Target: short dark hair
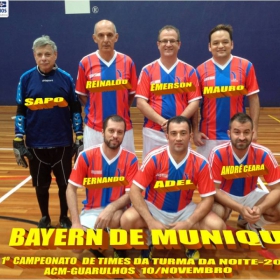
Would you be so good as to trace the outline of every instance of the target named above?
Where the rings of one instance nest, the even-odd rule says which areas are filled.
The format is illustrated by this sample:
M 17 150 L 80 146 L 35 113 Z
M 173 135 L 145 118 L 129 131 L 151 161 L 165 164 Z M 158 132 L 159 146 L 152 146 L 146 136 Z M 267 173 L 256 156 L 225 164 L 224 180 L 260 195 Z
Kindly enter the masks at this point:
M 250 122 L 253 130 L 253 122 L 251 118 L 248 114 L 244 113 L 236 113 L 230 120 L 229 125 L 229 129 L 231 129 L 231 126 L 234 121 L 238 121 L 238 122 L 243 124 L 247 122 Z
M 187 123 L 189 128 L 189 132 L 191 133 L 191 121 L 187 118 L 183 116 L 176 116 L 171 118 L 170 118 L 167 123 L 167 134 L 169 131 L 169 127 L 170 123 L 177 123 L 177 124 L 185 122 Z
M 231 41 L 233 40 L 233 29 L 231 25 L 220 24 L 216 26 L 210 31 L 209 36 L 209 43 L 211 43 L 211 36 L 214 32 L 222 30 L 227 31 L 229 34 Z
M 125 120 L 120 116 L 115 114 L 113 115 L 111 115 L 106 118 L 103 122 L 103 131 L 105 132 L 106 129 L 108 125 L 108 121 L 111 120 L 115 122 L 123 122 L 124 124 L 124 131 L 126 131 L 126 124 Z
M 173 30 L 177 33 L 178 39 L 179 42 L 180 40 L 180 33 L 179 29 L 172 25 L 166 25 L 160 29 L 158 35 L 158 41 L 160 41 L 160 35 L 163 30 L 168 30 L 172 29 Z

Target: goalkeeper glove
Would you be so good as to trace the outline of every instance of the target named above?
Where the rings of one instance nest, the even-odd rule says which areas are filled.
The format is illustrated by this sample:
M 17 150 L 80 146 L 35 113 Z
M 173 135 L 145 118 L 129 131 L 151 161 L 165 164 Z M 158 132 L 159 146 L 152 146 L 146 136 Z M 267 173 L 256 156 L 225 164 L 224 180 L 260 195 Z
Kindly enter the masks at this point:
M 74 160 L 75 162 L 79 154 L 83 149 L 84 148 L 83 145 L 83 135 L 78 135 L 77 134 L 76 139 L 72 146 L 72 158 L 74 155 Z
M 30 160 L 34 158 L 33 157 L 31 153 L 29 152 L 24 143 L 24 140 L 18 137 L 13 140 L 13 149 L 17 164 L 22 166 L 23 167 L 27 168 L 28 166 L 28 165 L 24 157 L 26 157 Z

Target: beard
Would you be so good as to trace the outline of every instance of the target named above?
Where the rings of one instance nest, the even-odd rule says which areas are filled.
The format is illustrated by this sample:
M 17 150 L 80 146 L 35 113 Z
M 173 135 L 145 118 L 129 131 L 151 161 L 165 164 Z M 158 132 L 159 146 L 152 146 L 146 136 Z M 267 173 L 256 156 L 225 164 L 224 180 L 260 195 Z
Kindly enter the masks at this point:
M 231 140 L 232 145 L 238 150 L 246 150 L 249 146 L 251 143 L 252 139 L 250 140 L 246 140 L 241 142 L 240 140 L 233 141 Z
M 104 141 L 105 145 L 111 149 L 115 150 L 119 148 L 122 143 L 123 142 L 121 142 L 114 140 L 108 140 L 104 138 Z

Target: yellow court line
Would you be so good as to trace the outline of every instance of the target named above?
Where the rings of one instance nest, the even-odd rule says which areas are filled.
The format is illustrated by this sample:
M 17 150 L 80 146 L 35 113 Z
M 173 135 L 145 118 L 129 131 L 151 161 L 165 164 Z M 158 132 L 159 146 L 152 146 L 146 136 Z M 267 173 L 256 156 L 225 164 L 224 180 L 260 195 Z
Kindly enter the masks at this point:
M 279 120 L 276 118 L 270 115 L 268 115 L 269 117 L 275 120 L 280 123 L 280 120 Z

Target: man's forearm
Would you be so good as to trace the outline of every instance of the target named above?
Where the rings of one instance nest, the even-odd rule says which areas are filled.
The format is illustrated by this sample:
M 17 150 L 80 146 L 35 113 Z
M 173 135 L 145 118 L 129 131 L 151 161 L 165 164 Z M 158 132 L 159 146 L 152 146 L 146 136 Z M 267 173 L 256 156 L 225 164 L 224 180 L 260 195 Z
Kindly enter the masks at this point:
M 164 118 L 157 113 L 155 111 L 147 102 L 145 99 L 141 98 L 137 98 L 137 107 L 145 117 L 154 122 L 160 125 L 161 125 L 166 121 L 165 118 Z
M 115 201 L 109 204 L 114 207 L 115 211 L 122 209 L 126 206 L 129 205 L 130 201 L 130 198 L 128 193 L 123 194 L 120 198 Z
M 250 117 L 251 117 L 253 121 L 254 129 L 257 133 L 258 129 L 258 126 L 260 110 L 260 106 L 259 97 L 257 93 L 250 96 L 248 96 L 249 105 Z
M 139 187 L 133 184 L 132 184 L 130 192 L 130 198 L 133 206 L 144 220 L 146 222 L 147 226 L 153 219 L 152 215 L 151 215 L 146 203 L 142 195 L 141 190 Z
M 198 109 L 193 115 L 191 118 L 193 132 L 195 133 L 198 132 Z
M 89 97 L 84 95 L 78 94 L 77 93 L 78 98 L 83 106 L 85 106 L 87 102 L 88 98 Z
M 187 118 L 191 119 L 198 110 L 199 104 L 199 100 L 195 100 L 195 101 L 189 103 L 188 105 L 182 113 L 181 115 L 186 117 Z M 197 118 L 198 120 L 198 115 Z
M 69 209 L 73 225 L 74 224 L 80 224 L 79 214 L 78 210 L 77 195 L 77 188 L 71 184 L 69 182 L 66 193 L 68 207 Z
M 275 189 L 272 190 L 258 206 L 261 208 L 262 214 L 267 210 L 270 208 L 274 207 L 276 204 L 280 202 L 280 189 L 275 188 Z M 280 184 L 277 184 L 279 188 L 279 186 Z
M 238 203 L 233 200 L 227 195 L 221 191 L 222 190 L 216 188 L 216 194 L 214 196 L 215 201 L 216 201 L 223 206 L 227 207 L 237 212 L 241 213 L 241 211 L 242 205 Z

